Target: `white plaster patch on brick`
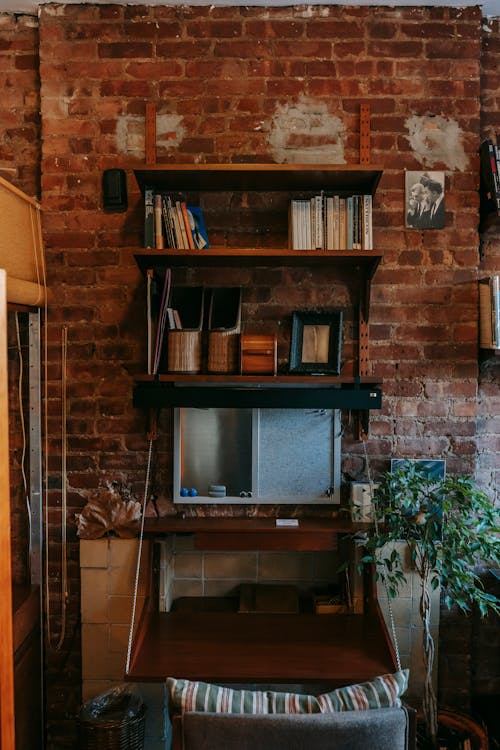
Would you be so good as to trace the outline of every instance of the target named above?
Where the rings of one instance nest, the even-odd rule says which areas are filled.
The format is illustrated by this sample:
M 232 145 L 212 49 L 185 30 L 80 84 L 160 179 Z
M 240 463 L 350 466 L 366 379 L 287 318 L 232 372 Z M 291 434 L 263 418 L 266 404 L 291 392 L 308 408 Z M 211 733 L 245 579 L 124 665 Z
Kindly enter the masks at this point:
M 116 141 L 118 153 L 143 159 L 145 155 L 145 120 L 143 116 L 125 115 L 118 118 L 116 132 Z M 156 116 L 156 145 L 158 149 L 168 150 L 178 148 L 185 136 L 185 129 L 182 123 L 182 116 L 173 114 L 165 114 Z
M 302 96 L 294 103 L 288 103 L 278 106 L 272 119 L 268 142 L 277 163 L 345 163 L 343 137 L 345 126 L 339 118 L 329 112 L 326 103 L 306 96 Z
M 468 164 L 468 158 L 464 150 L 462 133 L 456 121 L 440 116 L 415 116 L 407 119 L 405 123 L 409 133 L 408 139 L 415 156 L 423 166 L 431 166 L 438 164 L 445 164 L 448 169 L 464 171 Z

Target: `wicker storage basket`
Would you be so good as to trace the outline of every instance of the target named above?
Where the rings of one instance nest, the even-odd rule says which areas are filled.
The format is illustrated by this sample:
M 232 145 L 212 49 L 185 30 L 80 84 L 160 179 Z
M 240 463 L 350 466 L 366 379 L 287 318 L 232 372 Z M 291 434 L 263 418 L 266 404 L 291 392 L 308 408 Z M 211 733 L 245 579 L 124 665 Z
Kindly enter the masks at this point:
M 211 373 L 234 373 L 238 371 L 239 357 L 239 336 L 241 328 L 241 289 L 237 287 L 212 289 L 209 311 L 208 334 L 208 353 L 207 370 Z
M 168 372 L 198 373 L 201 369 L 202 341 L 202 332 L 197 330 L 170 330 L 168 333 Z
M 178 313 L 182 327 L 177 329 L 171 329 L 168 333 L 168 351 L 167 366 L 169 372 L 199 373 L 201 369 L 202 357 L 202 333 L 204 310 L 204 289 L 200 287 L 175 287 L 172 293 L 171 305 Z
M 81 709 L 79 717 L 79 730 L 80 750 L 143 750 L 144 746 L 145 724 L 145 708 L 143 703 L 130 704 L 130 697 L 124 696 L 117 699 L 107 707 L 98 712 L 95 716 L 87 710 L 88 703 Z

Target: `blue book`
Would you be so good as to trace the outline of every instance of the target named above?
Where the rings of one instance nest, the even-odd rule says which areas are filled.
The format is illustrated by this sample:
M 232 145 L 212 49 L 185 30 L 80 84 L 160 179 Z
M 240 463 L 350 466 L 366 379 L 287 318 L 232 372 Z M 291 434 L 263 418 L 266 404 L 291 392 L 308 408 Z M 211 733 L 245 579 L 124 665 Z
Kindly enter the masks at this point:
M 208 249 L 210 246 L 201 207 L 197 206 L 187 206 L 187 214 L 195 248 L 198 249 Z

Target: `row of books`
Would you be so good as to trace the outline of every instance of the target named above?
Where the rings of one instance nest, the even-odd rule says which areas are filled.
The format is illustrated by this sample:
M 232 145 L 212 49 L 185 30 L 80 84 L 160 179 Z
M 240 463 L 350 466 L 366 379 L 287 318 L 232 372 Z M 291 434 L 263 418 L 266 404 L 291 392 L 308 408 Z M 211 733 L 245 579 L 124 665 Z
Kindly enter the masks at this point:
M 499 275 L 494 275 L 488 278 L 480 280 L 479 285 L 480 325 L 480 347 L 490 349 L 500 349 L 500 288 Z
M 480 151 L 481 171 L 481 189 L 488 203 L 487 207 L 488 211 L 496 211 L 500 213 L 500 146 L 493 143 L 492 139 L 487 139 L 481 143 Z
M 145 210 L 144 217 L 144 247 L 159 249 L 170 248 L 200 250 L 207 249 L 209 245 L 202 209 L 198 206 L 187 206 L 186 202 L 178 199 L 167 193 L 157 192 L 152 188 L 146 187 L 144 193 Z
M 293 250 L 373 250 L 372 195 L 355 195 L 346 197 L 320 194 L 308 199 L 292 200 L 290 206 L 290 245 Z

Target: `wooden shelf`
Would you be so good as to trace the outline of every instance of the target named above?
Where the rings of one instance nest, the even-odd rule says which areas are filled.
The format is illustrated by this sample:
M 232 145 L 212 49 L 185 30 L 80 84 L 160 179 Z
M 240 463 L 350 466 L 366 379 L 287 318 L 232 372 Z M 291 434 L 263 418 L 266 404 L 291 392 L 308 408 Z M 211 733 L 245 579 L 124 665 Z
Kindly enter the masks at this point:
M 184 250 L 178 249 L 158 250 L 146 249 L 134 252 L 134 259 L 144 275 L 148 268 L 159 269 L 167 267 L 176 267 L 249 266 L 322 266 L 326 265 L 344 268 L 359 269 L 368 279 L 372 278 L 383 256 L 377 251 L 292 250 L 285 248 L 210 248 L 206 250 Z
M 134 169 L 135 178 L 142 192 L 146 186 L 152 186 L 159 190 L 175 192 L 184 191 L 190 192 L 225 191 L 306 191 L 333 190 L 339 194 L 374 194 L 376 190 L 383 171 L 380 165 L 324 165 L 256 164 L 164 164 Z
M 382 259 L 381 251 L 339 250 L 293 250 L 286 247 L 233 247 L 211 247 L 205 251 L 173 249 L 164 250 L 144 249 L 134 252 L 134 258 L 144 276 L 149 268 L 159 272 L 168 267 L 271 267 L 288 266 L 313 268 L 332 267 L 345 272 L 358 284 L 358 319 L 359 325 L 357 365 L 354 372 L 361 377 L 329 379 L 323 376 L 304 380 L 279 377 L 273 378 L 216 380 L 204 375 L 197 380 L 163 376 L 152 381 L 139 379 L 134 388 L 133 403 L 140 408 L 178 407 L 293 408 L 329 408 L 352 409 L 361 412 L 360 434 L 367 431 L 369 410 L 381 408 L 381 391 L 376 380 L 365 377 L 368 372 L 368 325 L 372 279 Z M 312 194 L 324 191 L 344 196 L 359 194 L 374 195 L 383 172 L 382 166 L 368 164 L 314 165 L 266 164 L 160 164 L 134 169 L 134 174 L 142 193 L 147 186 L 158 192 L 185 193 L 240 191 L 280 191 L 289 195 Z
M 363 615 L 327 615 L 305 614 L 292 615 L 248 614 L 228 612 L 158 613 L 150 612 L 140 624 L 127 679 L 138 681 L 163 681 L 169 676 L 216 682 L 281 683 L 326 682 L 334 686 L 364 681 L 396 669 L 395 660 L 379 613 Z
M 309 408 L 380 409 L 382 404 L 382 394 L 375 378 L 355 378 L 320 376 L 247 376 L 183 375 L 171 374 L 137 380 L 133 390 L 133 405 L 140 408 L 181 407 L 293 408 Z
M 276 526 L 276 518 L 228 518 L 202 517 L 196 518 L 162 517 L 162 518 L 145 518 L 144 534 L 149 537 L 155 537 L 165 534 L 193 534 L 195 549 L 214 550 L 262 550 L 325 551 L 336 549 L 338 535 L 362 532 L 368 528 L 368 524 L 354 523 L 348 518 L 338 519 L 326 519 L 300 518 L 298 526 Z

